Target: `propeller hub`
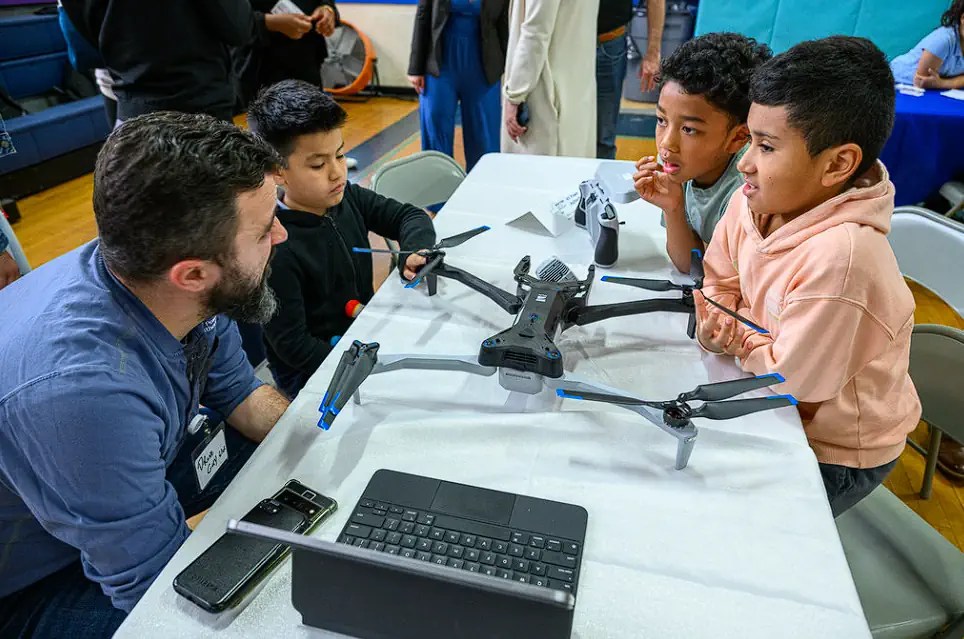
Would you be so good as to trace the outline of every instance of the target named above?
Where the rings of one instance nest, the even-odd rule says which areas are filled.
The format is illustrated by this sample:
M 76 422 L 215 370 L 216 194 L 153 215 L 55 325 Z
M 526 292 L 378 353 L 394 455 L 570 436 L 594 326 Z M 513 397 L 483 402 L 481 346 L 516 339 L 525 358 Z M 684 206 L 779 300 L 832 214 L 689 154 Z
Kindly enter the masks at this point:
M 679 429 L 684 427 L 689 424 L 690 418 L 692 412 L 689 406 L 684 403 L 679 403 L 666 407 L 663 412 L 663 419 L 666 424 L 674 428 Z

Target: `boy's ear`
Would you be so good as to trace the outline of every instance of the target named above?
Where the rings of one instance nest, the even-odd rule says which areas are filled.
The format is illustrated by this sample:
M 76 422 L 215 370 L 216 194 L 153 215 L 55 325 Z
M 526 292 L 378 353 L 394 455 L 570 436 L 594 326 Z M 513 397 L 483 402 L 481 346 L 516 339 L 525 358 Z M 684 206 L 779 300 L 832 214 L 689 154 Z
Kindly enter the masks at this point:
M 730 154 L 734 154 L 744 147 L 750 139 L 750 134 L 748 126 L 745 122 L 732 128 L 730 132 L 726 147 L 726 152 Z
M 845 183 L 852 178 L 862 161 L 863 155 L 861 147 L 854 143 L 848 143 L 825 150 L 826 158 L 825 169 L 822 176 L 822 183 L 824 187 L 833 187 Z
M 281 168 L 276 171 L 273 175 L 274 182 L 278 186 L 286 186 L 286 181 L 284 173 L 285 173 L 285 169 Z

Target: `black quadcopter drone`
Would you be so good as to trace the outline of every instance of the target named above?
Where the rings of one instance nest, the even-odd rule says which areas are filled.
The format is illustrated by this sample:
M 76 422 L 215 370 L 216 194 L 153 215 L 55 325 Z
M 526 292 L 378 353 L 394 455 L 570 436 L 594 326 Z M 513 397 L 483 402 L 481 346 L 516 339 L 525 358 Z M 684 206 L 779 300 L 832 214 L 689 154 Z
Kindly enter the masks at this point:
M 354 341 L 341 357 L 319 409 L 321 414 L 318 425 L 327 430 L 351 396 L 360 404 L 359 387 L 369 375 L 405 369 L 460 371 L 489 377 L 498 371 L 500 384 L 505 389 L 533 395 L 549 388 L 561 397 L 608 403 L 634 411 L 678 439 L 675 468 L 685 468 L 698 433 L 690 418 L 723 420 L 798 403 L 791 395 L 724 401 L 737 395 L 785 381 L 778 373 L 703 385 L 670 401 L 649 401 L 623 395 L 621 391 L 565 374 L 562 355 L 553 340 L 566 329 L 615 317 L 659 311 L 690 314 L 688 333 L 691 338 L 695 335 L 695 305 L 692 293 L 703 285 L 702 252 L 694 250 L 691 271 L 693 285 L 680 285 L 669 281 L 605 276 L 601 280 L 657 291 L 681 290 L 682 296 L 676 299 L 651 299 L 593 306 L 586 303 L 594 278 L 595 266 L 589 266 L 587 278 L 581 281 L 557 258 L 540 265 L 536 276 L 530 275 L 530 256 L 523 257 L 513 271 L 518 291 L 510 293 L 444 261 L 444 249 L 452 248 L 489 229 L 486 225 L 442 240 L 432 248 L 418 252 L 428 260 L 406 287 L 413 288 L 426 279 L 429 295 L 436 294 L 438 276 L 456 280 L 487 297 L 516 318 L 511 327 L 484 340 L 477 356 L 449 356 L 409 354 L 378 357 L 379 344 Z M 707 297 L 719 309 L 761 333 L 765 330 Z M 355 248 L 354 252 L 385 252 L 404 254 L 412 252 Z M 688 403 L 692 401 L 704 402 L 695 408 Z

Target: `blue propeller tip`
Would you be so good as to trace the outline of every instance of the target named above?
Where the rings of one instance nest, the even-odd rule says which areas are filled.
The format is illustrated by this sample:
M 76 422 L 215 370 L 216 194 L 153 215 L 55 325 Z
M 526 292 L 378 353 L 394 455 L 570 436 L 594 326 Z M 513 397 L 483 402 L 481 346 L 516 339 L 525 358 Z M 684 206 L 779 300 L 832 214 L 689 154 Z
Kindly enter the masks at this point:
M 702 258 L 703 254 L 703 252 L 699 249 L 693 248 L 695 249 L 691 249 L 691 253 L 695 254 L 697 257 Z
M 328 424 L 324 421 L 324 417 L 323 417 L 319 420 L 318 425 L 322 430 L 326 430 L 326 431 L 330 429 L 330 424 Z
M 605 275 L 607 276 L 605 276 L 600 277 L 601 281 L 610 281 L 612 278 L 612 276 Z
M 557 396 L 564 398 L 576 399 L 578 400 L 583 398 L 579 396 L 567 393 L 565 390 L 560 388 L 556 390 Z
M 485 231 L 490 230 L 491 227 L 487 225 L 482 225 L 484 226 L 479 227 Z
M 419 282 L 419 280 L 414 280 L 416 281 L 411 281 L 406 284 L 404 288 L 409 289 L 413 288 L 417 286 Z
M 781 383 L 785 382 L 785 378 L 779 373 L 771 373 L 767 374 L 756 376 L 756 379 L 761 379 L 772 378 L 776 379 L 774 383 Z
M 794 396 L 789 394 L 783 395 L 777 395 L 765 398 L 767 399 L 776 400 L 783 399 L 789 401 L 791 405 L 798 406 L 798 400 Z

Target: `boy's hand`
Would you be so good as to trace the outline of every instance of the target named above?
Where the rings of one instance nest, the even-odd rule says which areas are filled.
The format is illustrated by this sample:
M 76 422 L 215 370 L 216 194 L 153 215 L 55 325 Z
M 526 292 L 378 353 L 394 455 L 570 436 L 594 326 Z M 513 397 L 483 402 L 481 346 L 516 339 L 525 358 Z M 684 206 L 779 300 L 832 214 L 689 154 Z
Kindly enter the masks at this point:
M 306 15 L 286 14 L 269 14 L 265 16 L 265 23 L 268 30 L 281 33 L 291 39 L 296 40 L 302 37 L 312 29 L 312 19 Z
M 673 183 L 657 162 L 654 156 L 645 156 L 636 163 L 636 172 L 633 176 L 635 190 L 641 198 L 661 209 L 666 213 L 683 210 L 683 189 L 681 185 Z
M 336 22 L 335 13 L 331 6 L 325 5 L 321 5 L 315 9 L 310 18 L 315 25 L 316 32 L 325 37 L 331 36 L 335 30 Z
M 426 264 L 427 260 L 425 255 L 416 252 L 410 254 L 406 259 L 402 275 L 405 279 L 410 281 L 414 279 L 418 270 Z M 428 249 L 422 249 L 423 251 Z
M 747 329 L 739 322 L 733 318 L 709 307 L 700 291 L 694 291 L 694 299 L 697 321 L 697 338 L 704 348 L 715 353 L 741 357 L 745 354 L 744 339 Z

